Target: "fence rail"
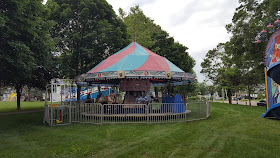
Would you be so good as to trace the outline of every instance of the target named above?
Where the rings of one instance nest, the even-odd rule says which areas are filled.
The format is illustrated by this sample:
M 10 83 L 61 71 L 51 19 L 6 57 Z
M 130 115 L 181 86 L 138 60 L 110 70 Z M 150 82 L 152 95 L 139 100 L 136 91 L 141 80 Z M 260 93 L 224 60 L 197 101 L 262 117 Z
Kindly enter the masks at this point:
M 194 120 L 205 119 L 210 116 L 210 102 L 197 102 L 185 104 L 186 103 L 160 103 L 138 104 L 106 104 L 94 103 L 74 102 L 63 104 L 63 105 L 54 107 L 50 106 L 45 106 L 45 121 L 51 126 L 70 124 L 73 122 L 88 123 L 96 124 L 113 123 L 162 123 L 181 122 L 185 122 Z

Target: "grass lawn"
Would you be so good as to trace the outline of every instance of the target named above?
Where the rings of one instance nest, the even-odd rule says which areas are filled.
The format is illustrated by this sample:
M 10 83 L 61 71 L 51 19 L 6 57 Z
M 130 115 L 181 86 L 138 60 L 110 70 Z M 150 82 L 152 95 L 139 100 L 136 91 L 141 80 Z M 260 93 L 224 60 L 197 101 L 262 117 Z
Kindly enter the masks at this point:
M 44 107 L 44 103 L 46 102 L 21 102 L 21 110 L 16 110 L 17 108 L 17 103 L 15 102 L 0 102 L 0 113 L 5 112 L 23 111 L 30 110 L 43 109 Z
M 280 121 L 276 120 L 262 118 L 261 114 L 267 110 L 263 107 L 252 107 L 241 105 L 231 105 L 220 103 L 212 103 L 211 115 L 207 120 L 203 120 L 184 123 L 164 124 L 106 124 L 102 125 L 82 124 L 77 123 L 67 126 L 49 127 L 42 124 L 43 112 L 35 113 L 10 115 L 6 116 L 0 116 L 0 157 L 99 157 L 239 157 L 250 157 L 254 158 L 261 157 L 265 157 L 274 158 L 279 157 L 279 146 L 280 138 L 279 134 L 280 128 Z

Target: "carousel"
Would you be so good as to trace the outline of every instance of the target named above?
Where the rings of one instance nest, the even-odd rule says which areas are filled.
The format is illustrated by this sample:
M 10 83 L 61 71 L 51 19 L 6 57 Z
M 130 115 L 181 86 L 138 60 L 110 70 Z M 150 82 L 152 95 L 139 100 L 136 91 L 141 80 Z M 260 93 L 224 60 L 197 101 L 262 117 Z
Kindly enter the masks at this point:
M 165 58 L 160 56 L 137 43 L 133 42 L 125 48 L 109 57 L 103 61 L 91 70 L 87 72 L 85 78 L 86 82 L 92 85 L 103 85 L 105 84 L 119 86 L 121 92 L 126 92 L 125 95 L 124 104 L 130 104 L 135 103 L 137 97 L 141 97 L 145 94 L 150 91 L 150 86 L 161 86 L 168 85 L 185 84 L 190 83 L 194 81 L 194 77 L 191 73 L 187 73 L 182 70 Z
M 78 117 L 77 122 L 84 122 L 100 124 L 108 122 L 108 123 L 143 122 L 151 123 L 158 122 L 175 122 L 186 121 L 189 114 L 199 111 L 201 115 L 195 119 L 207 118 L 210 114 L 210 105 L 207 103 L 202 103 L 202 107 L 198 107 L 198 103 L 193 109 L 188 108 L 188 104 L 183 100 L 179 94 L 175 96 L 170 96 L 170 94 L 163 94 L 160 101 L 156 98 L 151 91 L 151 87 L 156 86 L 168 86 L 186 84 L 194 82 L 195 78 L 193 74 L 185 72 L 171 62 L 166 58 L 155 53 L 142 46 L 136 42 L 132 42 L 131 44 L 104 60 L 85 74 L 79 76 L 76 80 L 76 84 L 82 86 L 92 86 L 100 88 L 100 87 L 105 86 L 112 88 L 115 91 L 105 96 L 99 95 L 95 98 L 88 98 L 84 101 L 77 101 L 73 107 L 74 102 L 72 102 L 72 107 L 70 107 L 70 114 L 76 111 Z

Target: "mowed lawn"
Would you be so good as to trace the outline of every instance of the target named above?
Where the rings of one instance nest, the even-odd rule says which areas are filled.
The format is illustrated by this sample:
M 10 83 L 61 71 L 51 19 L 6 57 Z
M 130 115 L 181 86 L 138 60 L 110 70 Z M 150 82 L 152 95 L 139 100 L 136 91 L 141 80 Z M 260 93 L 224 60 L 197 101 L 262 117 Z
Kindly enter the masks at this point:
M 46 102 L 21 102 L 21 110 L 16 110 L 17 108 L 17 103 L 15 102 L 0 102 L 0 113 L 7 112 L 25 111 L 29 110 L 33 110 L 42 109 L 44 108 L 44 103 Z
M 265 119 L 260 116 L 265 112 L 267 108 L 261 107 L 252 107 L 241 105 L 231 105 L 220 103 L 212 103 L 211 108 L 211 115 L 208 119 L 184 123 L 164 124 L 106 124 L 102 125 L 84 124 L 78 123 L 67 126 L 51 127 L 42 124 L 43 112 L 24 114 L 19 114 L 4 116 L 0 116 L 0 157 L 93 157 L 239 157 L 249 157 L 256 158 L 260 157 L 269 158 L 279 157 L 280 127 L 280 121 L 271 119 Z

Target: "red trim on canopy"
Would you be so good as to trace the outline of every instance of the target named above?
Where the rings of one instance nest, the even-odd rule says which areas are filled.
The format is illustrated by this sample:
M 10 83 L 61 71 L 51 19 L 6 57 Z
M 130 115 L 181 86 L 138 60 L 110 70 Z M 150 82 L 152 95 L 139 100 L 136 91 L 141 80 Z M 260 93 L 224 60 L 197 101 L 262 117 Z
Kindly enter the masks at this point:
M 108 57 L 107 59 L 102 62 L 104 63 L 102 63 L 94 69 L 87 73 L 92 73 L 100 71 L 109 67 L 113 65 L 119 61 L 120 60 L 127 55 L 128 55 L 134 52 L 136 48 L 136 43 L 134 42 L 131 46 L 124 50 L 118 53 Z
M 149 55 L 148 59 L 146 60 L 144 64 L 136 69 L 134 70 L 141 70 L 158 71 L 170 71 L 170 69 L 169 65 L 165 59 L 166 58 L 162 57 L 146 48 L 140 45 Z

